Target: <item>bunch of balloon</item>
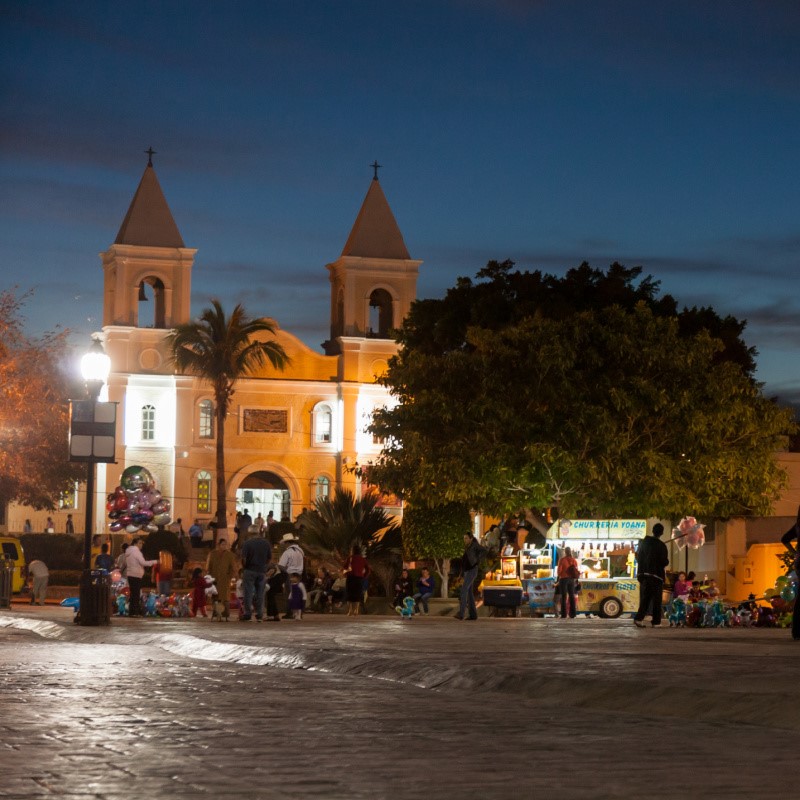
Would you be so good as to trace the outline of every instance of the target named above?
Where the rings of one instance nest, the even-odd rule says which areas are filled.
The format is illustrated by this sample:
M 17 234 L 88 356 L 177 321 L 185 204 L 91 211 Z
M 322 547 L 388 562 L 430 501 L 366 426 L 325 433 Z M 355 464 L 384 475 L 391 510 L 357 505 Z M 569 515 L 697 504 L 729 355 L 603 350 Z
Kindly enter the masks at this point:
M 705 543 L 704 524 L 698 523 L 695 517 L 691 516 L 687 516 L 682 519 L 677 527 L 672 530 L 673 537 L 672 537 L 679 549 L 686 547 L 693 549 L 699 549 Z
M 106 507 L 111 531 L 133 533 L 144 529 L 150 532 L 157 530 L 159 526 L 165 526 L 171 521 L 170 512 L 170 502 L 162 496 L 156 487 L 155 480 L 149 470 L 141 466 L 135 465 L 126 468 L 121 475 L 120 484 L 113 493 L 108 495 Z

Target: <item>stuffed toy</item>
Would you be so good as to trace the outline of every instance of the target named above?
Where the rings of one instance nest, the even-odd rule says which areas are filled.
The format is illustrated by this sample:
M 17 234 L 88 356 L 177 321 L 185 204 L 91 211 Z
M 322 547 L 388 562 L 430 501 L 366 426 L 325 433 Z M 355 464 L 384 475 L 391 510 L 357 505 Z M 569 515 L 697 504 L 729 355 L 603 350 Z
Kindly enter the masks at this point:
M 124 594 L 119 594 L 116 599 L 117 610 L 118 616 L 128 616 L 128 597 Z
M 669 623 L 670 627 L 681 627 L 686 626 L 687 622 L 686 605 L 685 601 L 679 598 L 673 600 L 672 611 L 669 616 Z
M 415 612 L 415 602 L 413 597 L 405 597 L 403 600 L 403 604 L 395 607 L 395 609 L 405 621 L 405 619 L 411 620 Z
M 157 612 L 157 595 L 153 592 L 149 592 L 143 604 L 144 611 L 146 616 L 156 616 Z

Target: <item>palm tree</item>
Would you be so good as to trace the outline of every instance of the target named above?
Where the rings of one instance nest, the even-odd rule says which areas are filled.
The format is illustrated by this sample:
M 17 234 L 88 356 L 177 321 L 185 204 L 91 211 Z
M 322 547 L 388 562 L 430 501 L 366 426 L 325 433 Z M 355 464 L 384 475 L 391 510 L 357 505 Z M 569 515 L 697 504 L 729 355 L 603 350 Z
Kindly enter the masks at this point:
M 259 334 L 275 335 L 276 323 L 269 318 L 250 318 L 238 303 L 230 316 L 226 315 L 218 299 L 211 299 L 211 308 L 206 308 L 197 320 L 177 326 L 170 334 L 168 339 L 173 363 L 180 372 L 190 372 L 211 383 L 215 397 L 217 529 L 213 540 L 216 546 L 217 534 L 227 528 L 227 503 L 224 453 L 225 441 L 225 422 L 230 406 L 235 384 L 238 380 L 251 374 L 268 362 L 277 369 L 283 369 L 290 360 L 281 344 L 273 340 L 259 341 L 254 338 Z
M 323 497 L 316 499 L 314 509 L 303 512 L 296 521 L 303 526 L 302 542 L 307 551 L 336 569 L 340 569 L 351 553 L 354 546 L 359 546 L 382 582 L 387 583 L 386 567 L 392 572 L 393 562 L 399 560 L 402 551 L 398 520 L 378 506 L 379 495 L 371 490 L 356 501 L 352 490 L 338 489 L 333 499 Z

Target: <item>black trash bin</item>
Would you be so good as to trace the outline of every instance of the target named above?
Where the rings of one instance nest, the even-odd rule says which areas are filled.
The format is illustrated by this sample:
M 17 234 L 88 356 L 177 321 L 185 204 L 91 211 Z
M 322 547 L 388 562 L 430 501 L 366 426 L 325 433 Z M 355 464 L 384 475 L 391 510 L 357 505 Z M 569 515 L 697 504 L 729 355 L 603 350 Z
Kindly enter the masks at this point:
M 0 608 L 11 608 L 11 601 L 13 585 L 14 565 L 13 561 L 5 557 L 0 560 Z
M 110 625 L 111 608 L 110 590 L 111 582 L 108 572 L 100 570 L 84 570 L 81 577 L 79 597 L 80 605 L 75 621 L 78 625 L 91 626 Z

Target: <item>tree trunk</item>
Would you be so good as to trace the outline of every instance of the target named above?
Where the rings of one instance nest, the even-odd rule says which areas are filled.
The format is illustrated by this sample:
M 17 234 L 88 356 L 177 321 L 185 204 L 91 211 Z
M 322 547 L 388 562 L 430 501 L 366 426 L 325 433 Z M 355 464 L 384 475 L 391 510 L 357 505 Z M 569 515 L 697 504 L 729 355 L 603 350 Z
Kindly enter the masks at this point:
M 449 586 L 450 558 L 443 558 L 441 559 L 433 559 L 436 571 L 440 578 L 440 597 L 444 598 L 448 597 Z
M 219 536 L 222 536 L 227 539 L 227 505 L 224 449 L 225 433 L 224 427 L 226 414 L 223 404 L 217 400 L 216 409 L 217 434 L 216 441 L 216 483 L 217 505 L 217 525 L 213 537 L 213 546 L 216 550 Z

